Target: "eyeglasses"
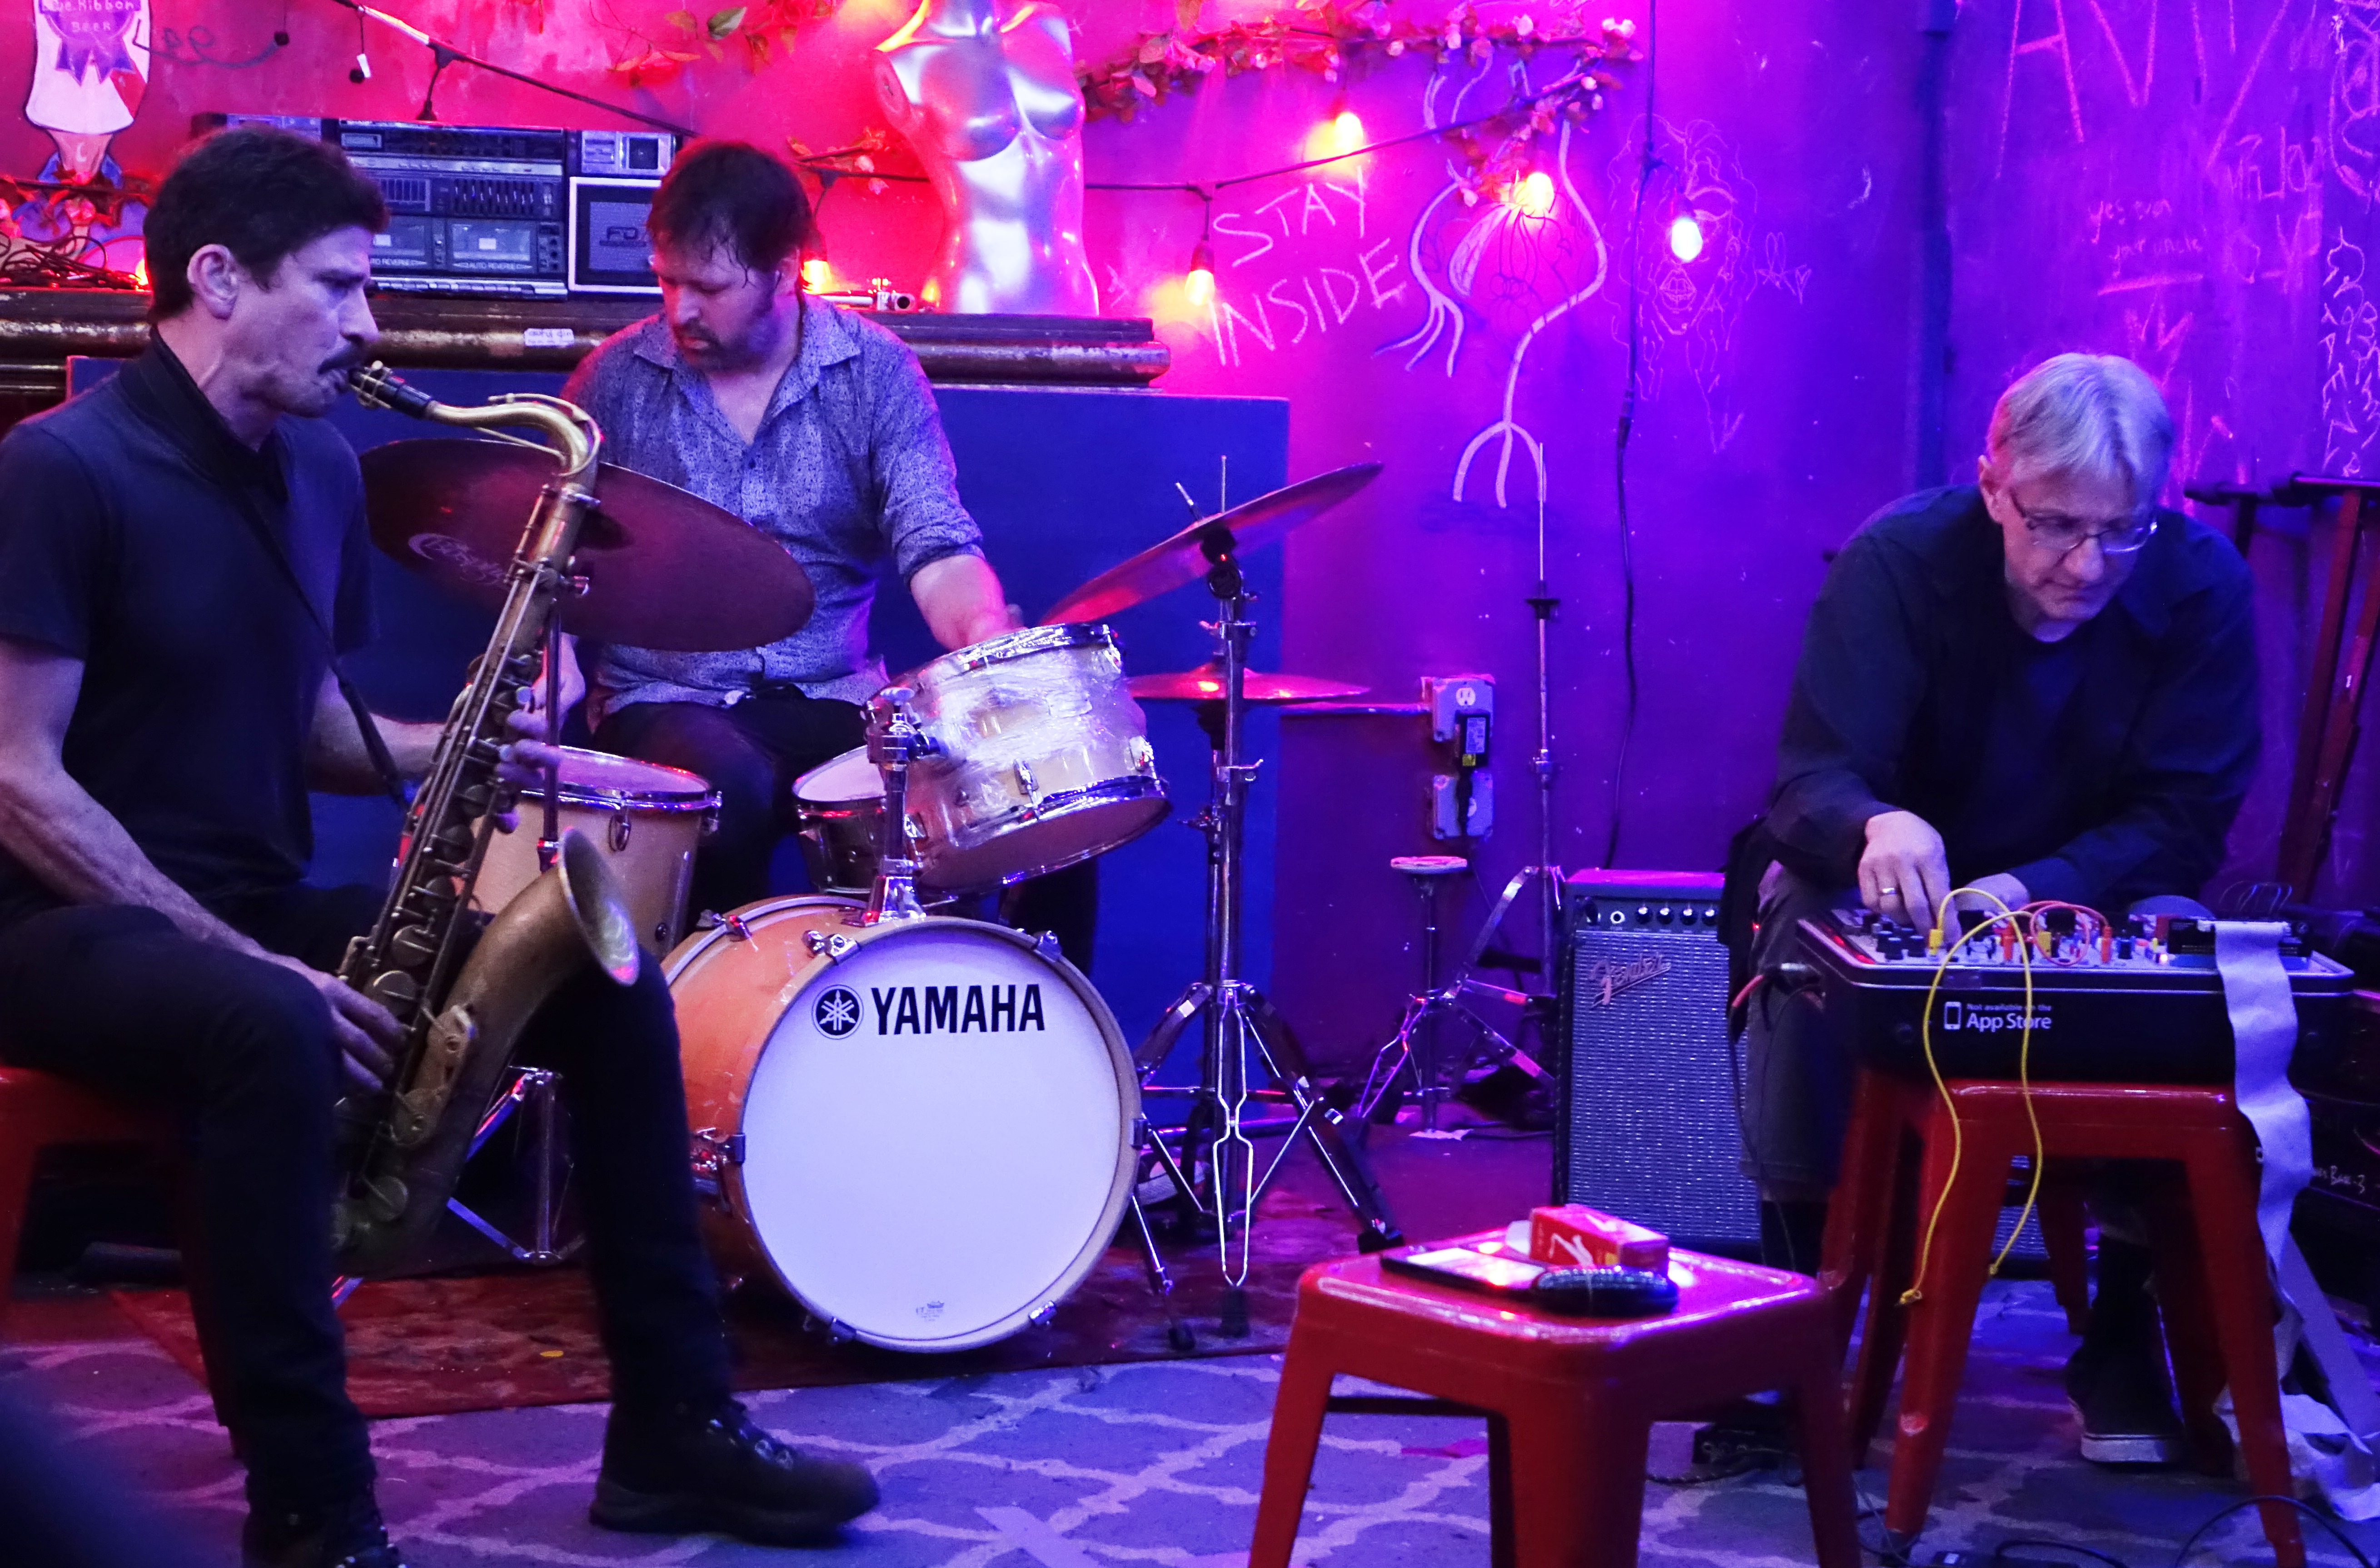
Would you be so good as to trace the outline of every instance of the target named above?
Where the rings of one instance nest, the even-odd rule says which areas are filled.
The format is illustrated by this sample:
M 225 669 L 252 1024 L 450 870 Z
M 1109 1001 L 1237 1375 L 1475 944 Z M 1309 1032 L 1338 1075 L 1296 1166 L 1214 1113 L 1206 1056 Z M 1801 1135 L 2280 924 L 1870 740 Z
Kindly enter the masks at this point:
M 2058 513 L 2028 511 L 2011 489 L 2003 492 L 2035 541 L 2062 554 L 2069 553 L 2089 541 L 2097 541 L 2103 554 L 2117 555 L 2137 553 L 2152 539 L 2156 526 L 2154 511 L 2147 508 L 2131 517 L 2095 527 L 2087 520 Z

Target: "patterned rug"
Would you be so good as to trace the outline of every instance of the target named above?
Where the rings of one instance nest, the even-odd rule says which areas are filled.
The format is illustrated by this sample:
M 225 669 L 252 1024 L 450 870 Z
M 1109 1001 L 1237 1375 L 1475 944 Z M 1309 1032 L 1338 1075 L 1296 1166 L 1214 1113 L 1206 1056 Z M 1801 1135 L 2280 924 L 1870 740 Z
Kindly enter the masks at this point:
M 592 1294 L 583 1270 L 567 1267 L 374 1282 L 357 1290 L 345 1306 L 350 1396 L 369 1417 L 384 1418 L 600 1401 L 608 1397 L 608 1368 L 597 1337 Z M 1164 1304 L 1150 1289 L 1136 1246 L 1112 1247 L 1050 1323 L 973 1351 L 921 1355 L 828 1341 L 771 1282 L 749 1284 L 728 1298 L 739 1390 L 828 1386 L 1174 1358 Z M 1220 1268 L 1214 1246 L 1168 1246 L 1176 1313 L 1196 1336 L 1195 1354 L 1209 1355 L 1278 1351 L 1286 1342 L 1297 1279 L 1309 1263 L 1353 1251 L 1353 1229 L 1342 1209 L 1288 1190 L 1268 1197 L 1255 1230 L 1255 1258 L 1248 1281 L 1249 1333 L 1226 1339 L 1218 1332 Z M 177 1289 L 113 1292 L 115 1304 L 195 1378 L 204 1376 L 187 1295 Z

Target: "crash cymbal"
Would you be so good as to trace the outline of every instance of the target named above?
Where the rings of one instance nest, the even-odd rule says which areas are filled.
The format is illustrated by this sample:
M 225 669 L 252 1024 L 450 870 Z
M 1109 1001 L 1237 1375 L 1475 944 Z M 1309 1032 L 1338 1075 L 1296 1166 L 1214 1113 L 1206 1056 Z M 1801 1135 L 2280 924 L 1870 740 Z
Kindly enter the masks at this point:
M 1369 689 L 1366 687 L 1318 677 L 1248 670 L 1244 673 L 1243 687 L 1245 700 L 1256 703 L 1294 703 L 1356 696 Z M 1220 661 L 1211 661 L 1191 671 L 1146 675 L 1128 678 L 1127 687 L 1132 696 L 1142 700 L 1221 701 L 1225 695 L 1223 669 Z
M 603 641 L 676 651 L 754 648 L 786 637 L 807 621 L 813 605 L 813 590 L 803 568 L 782 546 L 725 511 L 675 486 L 605 463 L 594 484 L 599 504 L 586 518 L 574 565 L 587 590 L 561 602 L 563 629 Z M 554 458 L 522 445 L 461 437 L 390 442 L 361 456 L 370 535 L 384 553 L 461 598 L 492 610 L 504 601 L 506 572 L 541 490 L 558 472 Z
M 1239 553 L 1273 541 L 1340 504 L 1371 482 L 1382 467 L 1377 462 L 1353 465 L 1302 480 L 1196 523 L 1101 574 L 1070 593 L 1044 616 L 1042 626 L 1098 620 L 1205 577 L 1210 566 L 1200 542 L 1213 528 L 1228 529 Z

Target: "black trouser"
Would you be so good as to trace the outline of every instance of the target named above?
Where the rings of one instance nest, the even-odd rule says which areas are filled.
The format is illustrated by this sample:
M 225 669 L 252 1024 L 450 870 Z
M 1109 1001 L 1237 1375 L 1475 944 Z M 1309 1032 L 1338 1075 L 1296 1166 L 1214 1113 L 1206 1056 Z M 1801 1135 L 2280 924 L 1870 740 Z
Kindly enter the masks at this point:
M 373 1474 L 363 1421 L 346 1393 L 342 1334 L 331 1304 L 332 1101 L 341 1090 L 327 1004 L 305 979 L 285 968 L 185 937 L 154 910 L 90 906 L 39 914 L 0 930 L 0 1039 L 10 1061 L 181 1112 L 194 1167 L 203 1286 L 192 1292 L 220 1386 L 215 1398 L 247 1460 L 251 1501 L 300 1510 L 368 1486 Z M 674 1013 L 657 965 L 648 963 L 638 983 L 624 990 L 595 971 L 565 986 L 537 1017 L 519 1056 L 559 1070 L 568 1110 L 575 1178 L 587 1226 L 589 1264 L 617 1403 L 640 1408 L 719 1399 L 727 1392 L 727 1355 L 713 1281 L 698 1236 Z M 261 943 L 325 969 L 379 907 L 376 891 L 298 888 L 229 915 Z
M 637 703 L 616 710 L 593 733 L 596 748 L 685 770 L 704 778 L 721 796 L 719 827 L 697 850 L 689 905 L 691 911 L 729 911 L 770 895 L 770 863 L 780 842 L 793 825 L 794 783 L 800 775 L 866 742 L 865 711 L 852 703 L 809 697 L 795 688 L 771 687 L 726 707 L 687 703 Z M 1069 960 L 1087 974 L 1091 966 L 1097 915 L 1098 882 L 1095 865 L 1087 863 L 1019 884 L 1002 899 L 1001 918 L 1017 929 L 1052 931 Z

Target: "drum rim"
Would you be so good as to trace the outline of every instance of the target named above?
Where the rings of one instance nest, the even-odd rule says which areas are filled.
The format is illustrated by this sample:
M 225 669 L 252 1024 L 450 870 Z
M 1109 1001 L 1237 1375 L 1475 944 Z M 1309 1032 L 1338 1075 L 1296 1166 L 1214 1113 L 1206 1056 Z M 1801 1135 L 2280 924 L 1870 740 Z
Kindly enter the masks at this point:
M 839 906 L 853 913 L 865 911 L 866 894 L 856 897 L 830 890 L 815 890 L 808 893 L 778 894 L 738 906 L 726 914 L 748 926 L 752 918 L 807 905 Z M 722 919 L 717 924 L 690 932 L 662 959 L 662 978 L 665 985 L 671 984 L 700 956 L 720 942 L 737 940 L 728 920 Z
M 791 794 L 797 804 L 830 806 L 850 805 L 868 800 L 882 801 L 883 797 L 881 772 L 876 764 L 867 763 L 867 771 L 878 783 L 878 792 L 872 796 L 866 795 L 824 800 L 803 794 L 803 784 L 838 766 L 846 763 L 856 756 L 866 761 L 867 746 L 863 744 L 830 758 L 799 775 L 794 780 Z
M 1037 653 L 1099 646 L 1117 648 L 1117 638 L 1106 623 L 1083 622 L 1024 628 L 944 653 L 882 688 L 889 691 L 898 685 L 914 687 L 927 679 L 968 674 Z
M 1022 1330 L 1038 1313 L 1072 1296 L 1107 1251 L 1129 1205 L 1138 1161 L 1137 1128 L 1142 1117 L 1138 1068 L 1111 1008 L 1088 978 L 1058 952 L 1054 942 L 989 922 L 937 915 L 853 928 L 853 949 L 836 956 L 820 954 L 793 976 L 784 998 L 789 1008 L 822 970 L 848 961 L 859 947 L 927 928 L 969 927 L 995 935 L 1047 963 L 1085 1004 L 1107 1046 L 1117 1081 L 1123 1134 L 1108 1198 L 1099 1220 L 1075 1258 L 1027 1306 L 990 1325 L 964 1335 L 943 1338 L 898 1338 L 843 1325 L 863 1343 L 895 1351 L 927 1354 L 968 1349 L 1000 1341 Z M 762 1264 L 790 1297 L 824 1320 L 828 1316 L 787 1278 L 761 1239 L 743 1185 L 741 1162 L 723 1167 L 717 1181 L 720 1197 L 745 1228 Z M 732 913 L 748 921 L 747 909 L 765 913 L 806 903 L 850 904 L 850 900 L 811 893 L 781 896 L 741 906 Z M 672 982 L 708 945 L 690 938 L 676 950 L 686 954 L 686 964 L 664 961 L 664 977 Z M 735 1135 L 743 1136 L 751 1087 L 747 1076 L 736 1106 Z M 710 939 L 732 940 L 725 923 L 702 934 Z M 757 1072 L 766 1050 L 754 1055 L 753 1071 Z
M 981 821 L 981 825 L 1001 830 L 960 846 L 952 841 L 949 854 L 937 854 L 935 845 L 928 844 L 920 855 L 920 877 L 938 888 L 948 887 L 965 893 L 1008 886 L 1077 865 L 1124 846 L 1159 826 L 1171 816 L 1172 803 L 1162 780 L 1151 775 L 1134 775 L 1047 796 L 1016 815 Z M 1160 801 L 1163 808 L 1123 838 L 1052 861 L 1038 862 L 1031 869 L 1002 874 L 996 881 L 969 883 L 943 882 L 935 874 L 953 855 L 967 855 L 994 842 L 1018 827 L 1063 818 L 1087 808 L 1150 799 Z
M 707 779 L 687 770 L 590 748 L 559 747 L 564 759 L 583 757 L 626 762 L 685 781 L 691 788 L 643 790 L 614 789 L 574 784 L 566 776 L 562 779 L 556 805 L 591 806 L 610 809 L 663 813 L 717 809 L 722 798 Z M 516 792 L 521 799 L 543 801 L 542 784 L 529 784 Z

